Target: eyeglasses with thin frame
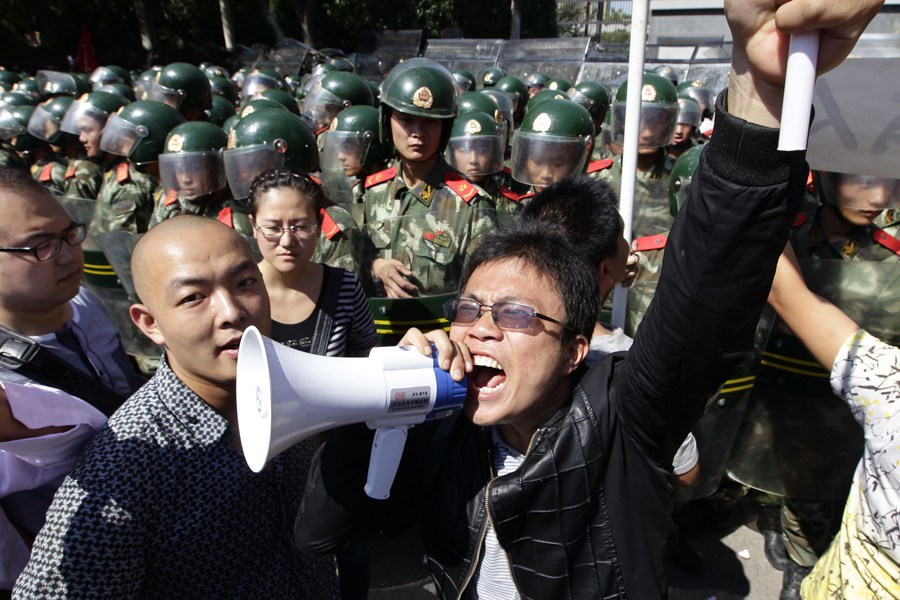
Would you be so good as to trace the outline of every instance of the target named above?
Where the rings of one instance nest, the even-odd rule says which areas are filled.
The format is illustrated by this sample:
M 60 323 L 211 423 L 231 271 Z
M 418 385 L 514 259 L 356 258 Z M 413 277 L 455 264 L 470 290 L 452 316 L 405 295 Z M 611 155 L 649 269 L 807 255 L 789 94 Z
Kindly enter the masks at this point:
M 472 299 L 456 299 L 447 301 L 443 306 L 445 318 L 456 325 L 469 326 L 477 322 L 485 310 L 489 310 L 495 325 L 501 329 L 508 330 L 519 330 L 529 328 L 536 317 L 569 329 L 567 325 L 558 320 L 537 312 L 531 306 L 509 302 L 499 302 L 492 305 L 486 305 Z
M 61 250 L 63 240 L 71 247 L 79 246 L 85 239 L 87 231 L 87 225 L 83 223 L 73 222 L 61 233 L 60 236 L 46 240 L 32 247 L 16 247 L 0 248 L 0 252 L 19 253 L 25 253 L 33 255 L 37 261 L 45 261 L 53 258 L 59 254 Z
M 307 239 L 313 237 L 318 229 L 318 225 L 314 224 L 303 224 L 299 225 L 292 225 L 287 227 L 283 227 L 275 225 L 263 225 L 265 226 L 254 225 L 255 229 L 268 241 L 272 242 L 276 242 L 280 241 L 285 232 L 288 232 L 294 237 L 298 239 Z

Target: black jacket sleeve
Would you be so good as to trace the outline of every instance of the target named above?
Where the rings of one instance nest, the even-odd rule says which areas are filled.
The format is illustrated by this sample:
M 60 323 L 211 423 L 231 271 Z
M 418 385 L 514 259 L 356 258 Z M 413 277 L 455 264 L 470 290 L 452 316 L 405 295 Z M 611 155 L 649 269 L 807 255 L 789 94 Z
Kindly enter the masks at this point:
M 752 124 L 726 113 L 726 93 L 722 93 L 717 104 L 715 134 L 703 154 L 687 200 L 676 219 L 668 241 L 659 285 L 616 384 L 621 405 L 617 407 L 627 431 L 652 459 L 669 465 L 675 449 L 701 415 L 706 400 L 750 355 L 754 331 L 767 298 L 777 261 L 787 241 L 790 227 L 802 200 L 808 171 L 804 152 L 777 152 L 778 130 Z

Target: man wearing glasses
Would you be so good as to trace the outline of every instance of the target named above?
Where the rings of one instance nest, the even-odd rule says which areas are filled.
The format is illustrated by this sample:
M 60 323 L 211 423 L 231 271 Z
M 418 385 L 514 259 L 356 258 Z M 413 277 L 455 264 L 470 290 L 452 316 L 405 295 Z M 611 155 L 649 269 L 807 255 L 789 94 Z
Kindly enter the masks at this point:
M 691 197 L 680 212 L 668 241 L 666 263 L 655 298 L 628 354 L 611 354 L 587 372 L 582 367 L 598 310 L 597 280 L 566 240 L 545 225 L 522 222 L 485 238 L 469 258 L 461 278 L 459 299 L 449 305 L 450 333 L 410 331 L 404 340 L 429 355 L 428 340 L 435 342 L 442 363 L 457 380 L 467 371 L 468 393 L 463 410 L 446 420 L 412 429 L 389 500 L 369 501 L 363 492 L 370 441 L 358 428 L 339 429 L 324 443 L 295 526 L 295 539 L 302 549 L 314 553 L 333 552 L 362 528 L 398 527 L 416 516 L 421 522 L 428 569 L 440 598 L 659 598 L 667 596 L 666 567 L 675 532 L 671 517 L 670 469 L 675 450 L 702 413 L 707 398 L 750 353 L 754 332 L 772 280 L 774 268 L 801 201 L 808 169 L 802 152 L 776 152 L 787 40 L 775 24 L 776 6 L 767 0 L 725 1 L 725 11 L 735 39 L 729 89 L 719 97 L 716 133 L 693 181 Z M 819 66 L 827 71 L 841 62 L 881 3 L 862 0 L 812 9 L 813 1 L 793 0 L 778 7 L 778 26 L 794 32 L 823 27 Z
M 54 491 L 79 454 L 80 450 L 116 407 L 141 383 L 120 343 L 118 333 L 97 299 L 80 286 L 83 264 L 81 244 L 85 237 L 86 225 L 73 222 L 54 198 L 25 171 L 0 167 L 0 211 L 7 217 L 0 221 L 0 415 L 0 563 L 0 590 L 9 589 L 28 558 L 28 546 L 42 524 Z

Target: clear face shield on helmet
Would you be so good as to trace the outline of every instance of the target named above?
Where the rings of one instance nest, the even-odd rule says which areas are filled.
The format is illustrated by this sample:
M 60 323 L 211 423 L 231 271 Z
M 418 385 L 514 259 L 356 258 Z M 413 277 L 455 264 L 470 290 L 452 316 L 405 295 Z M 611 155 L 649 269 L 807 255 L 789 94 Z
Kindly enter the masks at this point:
M 352 187 L 358 177 L 362 172 L 367 155 L 376 135 L 374 132 L 333 131 L 325 131 L 323 149 L 320 154 L 321 176 L 323 187 L 328 198 L 339 204 L 349 204 L 352 200 Z
M 273 77 L 264 73 L 253 73 L 246 76 L 241 89 L 241 97 L 242 103 L 255 96 L 265 90 L 270 89 L 280 89 L 281 85 L 280 81 Z
M 179 109 L 186 95 L 183 90 L 174 89 L 161 85 L 157 80 L 151 80 L 146 86 L 146 92 L 143 100 L 161 102 L 177 110 Z
M 108 119 L 102 133 L 100 141 L 100 149 L 105 152 L 122 156 L 129 157 L 141 141 L 150 134 L 145 125 L 135 125 L 123 119 L 117 114 L 112 114 Z
M 85 131 L 92 131 L 98 127 L 102 128 L 110 115 L 106 112 L 96 107 L 89 103 L 76 100 L 68 108 L 60 124 L 60 131 L 74 135 L 78 135 Z
M 74 77 L 70 74 L 57 71 L 50 71 L 42 70 L 37 72 L 36 79 L 38 86 L 45 95 L 55 95 L 64 94 L 77 95 L 78 87 Z
M 58 118 L 42 106 L 36 107 L 29 120 L 27 130 L 30 134 L 39 139 L 52 144 L 60 138 L 60 122 Z
M 27 132 L 27 128 L 19 122 L 8 108 L 0 109 L 0 139 L 5 140 L 9 140 L 17 136 Z
M 226 187 L 226 176 L 221 151 L 198 151 L 192 152 L 166 153 L 159 156 L 160 183 L 167 197 L 171 195 L 190 200 L 213 192 Z
M 223 152 L 223 159 L 226 178 L 229 186 L 235 199 L 241 199 L 248 198 L 251 184 L 258 175 L 269 170 L 282 167 L 284 163 L 284 154 L 277 151 L 273 145 L 265 144 L 258 144 L 246 147 L 229 149 Z
M 477 179 L 500 171 L 503 166 L 504 149 L 502 137 L 498 135 L 463 136 L 450 138 L 446 152 L 447 161 L 454 168 L 468 177 Z
M 524 132 L 520 130 L 514 136 L 511 158 L 511 170 L 513 178 L 522 183 L 541 187 L 549 185 L 580 171 L 585 164 L 590 148 L 590 140 L 585 138 L 576 138 Z
M 504 150 L 512 140 L 510 139 L 513 129 L 515 107 L 515 103 L 512 97 L 505 92 L 498 90 L 489 90 L 481 92 L 493 100 L 497 106 L 501 116 L 502 121 L 498 123 L 498 127 L 503 143 Z
M 813 175 L 823 178 L 820 185 L 821 201 L 836 206 L 844 213 L 852 211 L 860 218 L 871 221 L 878 217 L 881 212 L 887 209 L 895 209 L 900 207 L 900 179 L 877 176 L 844 173 L 822 172 Z
M 676 124 L 685 124 L 695 127 L 699 127 L 701 120 L 701 111 L 698 103 L 692 103 L 683 99 L 678 99 L 678 111 L 676 119 Z
M 346 100 L 321 87 L 317 87 L 304 97 L 300 109 L 301 117 L 313 132 L 317 132 L 330 124 L 336 115 L 349 105 Z
M 94 91 L 98 91 L 99 87 L 109 83 L 113 83 L 121 81 L 120 76 L 106 66 L 99 66 L 91 74 L 89 78 Z
M 639 139 L 639 148 L 648 149 L 665 147 L 669 144 L 675 129 L 678 105 L 641 104 Z M 613 138 L 614 142 L 622 144 L 624 139 L 625 117 L 625 103 L 618 103 L 613 106 L 612 122 Z

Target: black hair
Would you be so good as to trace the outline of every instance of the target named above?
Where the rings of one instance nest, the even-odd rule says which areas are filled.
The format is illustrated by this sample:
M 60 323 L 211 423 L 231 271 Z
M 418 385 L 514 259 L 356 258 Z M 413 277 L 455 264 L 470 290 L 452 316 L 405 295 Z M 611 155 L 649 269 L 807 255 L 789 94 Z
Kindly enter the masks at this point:
M 254 217 L 258 210 L 259 198 L 265 193 L 273 189 L 289 188 L 296 191 L 313 201 L 317 221 L 321 222 L 321 212 L 329 204 L 320 184 L 310 176 L 293 170 L 289 168 L 276 168 L 262 173 L 253 180 L 249 190 L 248 200 L 249 214 Z
M 579 255 L 595 270 L 605 260 L 615 257 L 618 250 L 618 239 L 622 231 L 622 224 L 618 209 L 618 199 L 614 191 L 607 183 L 581 175 L 568 177 L 547 187 L 534 196 L 530 204 L 526 205 L 521 215 L 523 220 L 532 220 L 558 227 L 560 231 L 571 243 Z
M 50 194 L 47 188 L 37 181 L 26 168 L 12 167 L 0 167 L 0 194 L 5 193 L 14 193 L 21 196 L 26 196 L 36 194 Z
M 507 226 L 493 231 L 484 236 L 465 264 L 460 281 L 460 290 L 464 290 L 471 275 L 478 268 L 488 264 L 506 260 L 518 260 L 534 270 L 537 275 L 553 283 L 564 303 L 565 314 L 563 321 L 566 327 L 563 333 L 563 343 L 572 339 L 577 333 L 591 339 L 599 308 L 599 293 L 596 272 L 576 253 L 559 228 L 534 220 L 515 220 Z

